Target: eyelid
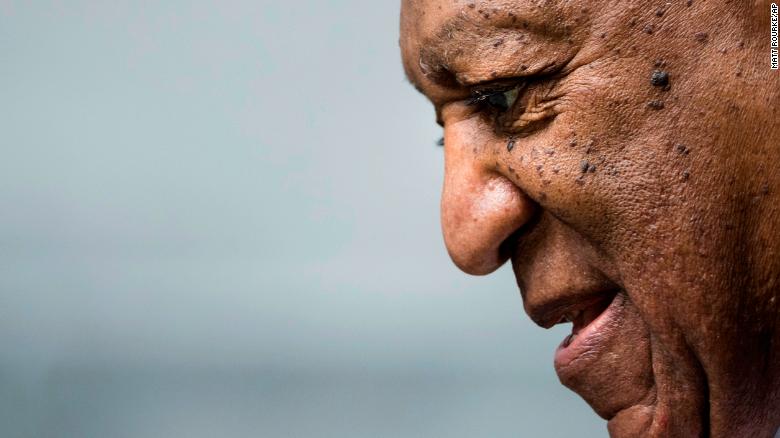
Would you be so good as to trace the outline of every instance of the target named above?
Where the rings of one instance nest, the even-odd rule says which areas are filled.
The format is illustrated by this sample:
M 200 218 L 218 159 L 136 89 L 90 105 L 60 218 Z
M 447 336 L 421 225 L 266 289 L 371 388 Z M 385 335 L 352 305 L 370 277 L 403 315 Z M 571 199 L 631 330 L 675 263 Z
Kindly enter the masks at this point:
M 503 93 L 517 88 L 519 92 L 526 87 L 529 81 L 523 78 L 517 78 L 519 79 L 510 80 L 492 81 L 487 83 L 479 84 L 472 86 L 469 91 L 472 100 L 476 101 L 481 100 L 493 94 Z

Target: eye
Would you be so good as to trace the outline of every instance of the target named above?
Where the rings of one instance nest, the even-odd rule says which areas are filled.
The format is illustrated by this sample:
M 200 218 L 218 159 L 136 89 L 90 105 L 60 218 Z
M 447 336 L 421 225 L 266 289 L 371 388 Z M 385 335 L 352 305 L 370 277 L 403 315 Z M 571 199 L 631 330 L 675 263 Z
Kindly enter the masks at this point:
M 523 84 L 510 87 L 512 88 L 494 89 L 477 89 L 472 92 L 471 104 L 479 104 L 484 105 L 498 112 L 506 112 L 514 106 L 520 94 L 520 90 L 523 88 Z
M 516 87 L 510 90 L 498 93 L 494 93 L 489 95 L 487 99 L 487 103 L 493 108 L 502 112 L 508 111 L 513 106 L 517 99 L 519 92 L 518 88 Z

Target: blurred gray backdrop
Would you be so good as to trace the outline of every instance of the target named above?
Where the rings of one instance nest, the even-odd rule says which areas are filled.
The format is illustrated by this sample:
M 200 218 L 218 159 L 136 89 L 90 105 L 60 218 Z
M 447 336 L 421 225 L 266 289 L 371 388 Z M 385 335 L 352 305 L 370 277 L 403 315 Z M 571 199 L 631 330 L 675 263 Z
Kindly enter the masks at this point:
M 450 264 L 440 237 L 438 207 L 443 155 L 434 144 L 440 134 L 430 107 L 404 80 L 397 45 L 398 1 L 335 1 L 0 1 L 0 436 L 6 437 L 605 437 L 605 425 L 581 400 L 558 384 L 551 357 L 567 328 L 545 331 L 528 322 L 510 268 L 486 278 L 467 277 Z

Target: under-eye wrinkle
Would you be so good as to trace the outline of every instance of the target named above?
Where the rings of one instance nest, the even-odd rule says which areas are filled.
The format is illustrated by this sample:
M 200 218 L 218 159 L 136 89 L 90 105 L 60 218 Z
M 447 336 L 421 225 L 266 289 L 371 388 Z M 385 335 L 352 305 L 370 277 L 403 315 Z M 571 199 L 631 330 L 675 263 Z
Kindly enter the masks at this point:
M 512 138 L 507 142 L 507 149 L 511 150 L 514 145 L 513 141 L 519 136 L 525 136 L 542 127 L 558 113 L 554 110 L 560 101 L 560 96 L 553 94 L 557 81 L 550 82 L 522 80 L 522 81 L 496 83 L 475 87 L 472 91 L 467 104 L 476 107 L 476 111 L 494 126 L 497 135 L 508 135 Z

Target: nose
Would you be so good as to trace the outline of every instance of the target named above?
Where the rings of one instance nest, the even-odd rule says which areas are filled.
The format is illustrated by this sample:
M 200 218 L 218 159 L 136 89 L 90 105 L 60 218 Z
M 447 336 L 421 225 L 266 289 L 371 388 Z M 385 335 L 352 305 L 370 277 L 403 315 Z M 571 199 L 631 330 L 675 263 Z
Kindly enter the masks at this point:
M 502 153 L 487 147 L 474 147 L 485 140 L 474 127 L 458 126 L 445 128 L 445 174 L 441 205 L 441 220 L 446 247 L 454 263 L 464 272 L 474 275 L 486 275 L 498 269 L 511 255 L 502 250 L 502 244 L 533 217 L 537 205 L 513 181 L 507 166 L 497 165 Z

